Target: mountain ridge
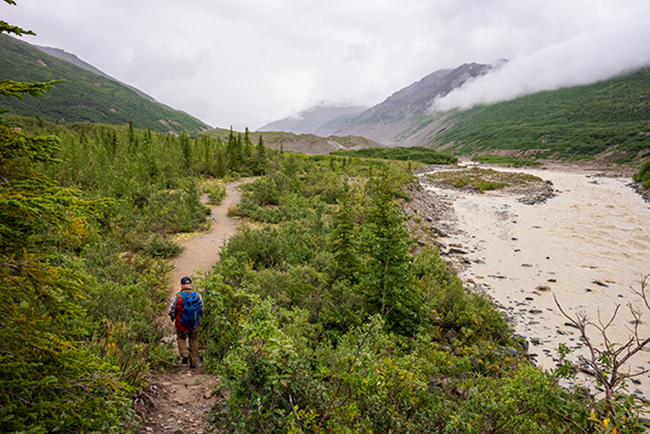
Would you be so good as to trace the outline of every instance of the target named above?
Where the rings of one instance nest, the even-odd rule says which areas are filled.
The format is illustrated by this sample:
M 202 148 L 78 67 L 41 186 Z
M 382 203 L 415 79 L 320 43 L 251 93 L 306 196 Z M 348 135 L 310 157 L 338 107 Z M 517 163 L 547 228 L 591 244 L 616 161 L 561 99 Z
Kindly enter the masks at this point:
M 309 130 L 305 124 L 301 126 L 307 132 L 317 134 L 316 130 L 323 135 L 347 135 L 362 136 L 387 146 L 414 146 L 421 145 L 423 141 L 428 140 L 428 133 L 424 138 L 420 137 L 423 132 L 420 120 L 429 116 L 428 112 L 433 101 L 437 98 L 444 96 L 454 89 L 460 87 L 466 82 L 486 73 L 493 68 L 491 65 L 468 63 L 452 69 L 441 69 L 430 74 L 391 95 L 382 102 L 358 114 L 345 117 L 333 123 L 324 123 Z M 443 114 L 427 121 L 436 130 L 444 129 L 446 120 L 449 116 Z M 282 124 L 271 123 L 263 127 L 266 131 L 269 126 Z
M 362 136 L 386 146 L 422 146 L 459 155 L 491 154 L 540 159 L 546 161 L 575 161 L 583 159 L 597 159 L 603 162 L 628 163 L 650 159 L 650 66 L 591 84 L 541 92 L 491 104 L 478 105 L 470 109 L 438 112 L 431 109 L 435 100 L 468 82 L 501 66 L 505 60 L 491 65 L 466 64 L 454 69 L 439 70 L 389 96 L 386 100 L 358 115 L 339 120 L 331 129 L 324 128 L 326 134 Z
M 88 71 L 119 83 L 132 90 L 141 96 L 153 102 L 166 106 L 155 100 L 155 99 L 144 92 L 107 74 L 90 64 L 84 61 L 74 54 L 58 48 L 29 44 L 51 56 L 67 61 L 72 64 Z
M 313 134 L 326 136 L 331 124 L 335 125 L 345 118 L 361 113 L 369 107 L 341 105 L 343 106 L 320 104 L 309 109 L 302 111 L 295 117 L 291 117 L 269 123 L 257 129 L 257 131 L 281 131 L 299 134 Z
M 212 129 L 211 126 L 184 112 L 170 108 L 148 96 L 143 96 L 141 92 L 103 73 L 97 74 L 98 70 L 80 59 L 87 67 L 82 67 L 70 62 L 72 54 L 49 48 L 50 53 L 56 51 L 57 56 L 53 56 L 29 43 L 0 33 L 0 58 L 4 59 L 0 67 L 0 79 L 6 79 L 29 82 L 46 82 L 63 79 L 64 81 L 55 85 L 53 89 L 38 98 L 28 96 L 22 100 L 15 98 L 3 98 L 1 104 L 10 108 L 11 112 L 18 115 L 37 117 L 53 122 L 86 122 L 125 125 L 131 120 L 136 128 L 149 128 L 155 131 L 179 134 L 183 131 L 191 133 Z

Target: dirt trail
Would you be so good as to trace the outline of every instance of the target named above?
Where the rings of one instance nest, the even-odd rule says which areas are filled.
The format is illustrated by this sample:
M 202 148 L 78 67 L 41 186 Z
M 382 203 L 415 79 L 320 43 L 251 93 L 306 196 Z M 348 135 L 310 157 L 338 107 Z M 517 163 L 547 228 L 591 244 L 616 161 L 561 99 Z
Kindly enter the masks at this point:
M 183 252 L 168 263 L 174 267 L 171 273 L 170 280 L 170 295 L 180 289 L 180 279 L 184 276 L 189 276 L 193 274 L 198 277 L 208 272 L 214 264 L 218 261 L 221 248 L 229 237 L 235 234 L 239 221 L 227 216 L 228 208 L 239 203 L 241 195 L 238 187 L 247 181 L 228 184 L 225 198 L 219 206 L 212 208 L 212 212 L 210 217 L 211 225 L 210 231 L 193 237 L 180 243 L 184 248 Z
M 137 398 L 135 404 L 136 409 L 143 419 L 142 433 L 188 434 L 192 433 L 201 434 L 206 433 L 209 425 L 209 413 L 216 404 L 217 397 L 212 396 L 212 391 L 218 380 L 216 376 L 202 374 L 202 363 L 195 369 L 190 369 L 188 365 L 181 365 L 179 361 L 172 369 L 151 373 L 148 379 L 149 385 Z M 169 297 L 180 289 L 180 279 L 184 276 L 202 277 L 218 260 L 221 249 L 229 237 L 235 234 L 240 221 L 227 216 L 228 208 L 239 203 L 241 195 L 238 187 L 252 180 L 243 180 L 227 185 L 226 195 L 221 204 L 212 208 L 210 230 L 180 242 L 184 249 L 181 254 L 169 262 L 174 268 L 171 273 L 169 287 Z M 169 324 L 170 338 L 175 344 L 175 334 L 172 326 L 165 314 L 166 324 Z

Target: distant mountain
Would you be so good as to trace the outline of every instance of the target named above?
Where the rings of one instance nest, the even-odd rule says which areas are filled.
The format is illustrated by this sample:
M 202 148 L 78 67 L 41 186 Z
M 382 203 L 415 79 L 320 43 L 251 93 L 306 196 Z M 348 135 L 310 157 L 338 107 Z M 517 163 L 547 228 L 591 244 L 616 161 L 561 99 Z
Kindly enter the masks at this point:
M 362 113 L 368 107 L 352 106 L 319 105 L 310 109 L 304 111 L 295 117 L 272 122 L 258 129 L 257 131 L 278 131 L 289 132 L 297 134 L 303 134 L 308 133 L 325 136 L 342 121 L 352 116 Z
M 523 96 L 510 101 L 476 107 L 448 115 L 448 129 L 441 132 L 427 142 L 428 146 L 458 154 L 472 155 L 479 154 L 494 154 L 548 160 L 572 161 L 586 159 L 596 159 L 602 162 L 627 163 L 650 159 L 650 66 L 630 73 L 592 84 Z
M 408 146 L 421 145 L 435 135 L 436 131 L 444 128 L 446 116 L 431 118 L 428 112 L 434 99 L 446 95 L 452 90 L 461 86 L 469 80 L 486 73 L 493 67 L 489 65 L 472 63 L 463 65 L 455 69 L 446 69 L 437 71 L 393 94 L 383 102 L 360 113 L 353 112 L 334 118 L 323 117 L 322 122 L 318 122 L 319 118 L 315 117 L 299 124 L 302 132 L 326 136 L 331 135 L 343 136 L 347 135 L 362 136 L 388 146 Z M 272 130 L 290 131 L 286 128 L 293 126 L 289 119 L 269 124 L 263 127 L 265 131 Z M 429 128 L 422 130 L 422 119 L 426 119 Z M 312 110 L 300 114 L 300 119 L 308 119 L 307 116 Z
M 209 125 L 181 111 L 171 109 L 143 93 L 112 78 L 74 56 L 61 50 L 44 47 L 37 48 L 25 42 L 0 33 L 0 80 L 6 79 L 29 82 L 44 82 L 63 79 L 64 82 L 56 84 L 52 90 L 36 98 L 27 95 L 23 100 L 15 98 L 1 98 L 0 104 L 9 107 L 14 114 L 35 117 L 54 122 L 85 122 L 123 125 L 132 120 L 135 128 L 149 128 L 154 131 L 179 133 L 184 130 L 190 133 L 211 129 Z
M 395 93 L 381 103 L 359 114 L 353 114 L 337 118 L 336 122 L 304 123 L 305 131 L 325 136 L 361 136 L 386 146 L 423 146 L 460 155 L 494 154 L 548 160 L 570 161 L 584 159 L 597 159 L 603 162 L 627 163 L 650 159 L 650 68 L 645 68 L 594 84 L 539 93 L 520 97 L 510 101 L 477 106 L 469 110 L 440 113 L 431 111 L 431 103 L 470 80 L 488 73 L 506 61 L 500 61 L 494 65 L 466 64 L 454 69 L 439 70 Z M 275 122 L 267 127 L 284 125 Z

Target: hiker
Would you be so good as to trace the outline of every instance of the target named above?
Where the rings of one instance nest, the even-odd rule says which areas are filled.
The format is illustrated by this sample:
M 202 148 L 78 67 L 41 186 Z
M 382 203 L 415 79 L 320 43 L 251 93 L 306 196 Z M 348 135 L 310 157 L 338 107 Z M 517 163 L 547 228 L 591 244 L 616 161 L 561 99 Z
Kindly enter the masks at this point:
M 196 368 L 198 361 L 198 332 L 199 318 L 203 311 L 204 307 L 202 298 L 200 294 L 192 289 L 192 279 L 184 276 L 181 280 L 181 291 L 172 297 L 168 310 L 168 314 L 175 325 L 177 332 L 177 341 L 179 352 L 182 358 L 181 364 L 187 364 L 189 357 L 190 368 Z M 189 351 L 186 340 L 189 338 Z

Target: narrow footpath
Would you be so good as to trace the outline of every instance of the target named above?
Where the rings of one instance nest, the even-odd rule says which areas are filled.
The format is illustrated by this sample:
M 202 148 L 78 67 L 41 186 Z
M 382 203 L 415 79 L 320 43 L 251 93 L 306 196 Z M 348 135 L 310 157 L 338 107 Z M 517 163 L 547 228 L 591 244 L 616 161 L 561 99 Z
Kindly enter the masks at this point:
M 213 396 L 212 391 L 219 378 L 204 373 L 202 363 L 195 369 L 190 369 L 188 365 L 181 365 L 179 360 L 175 366 L 167 370 L 152 372 L 149 377 L 149 386 L 137 397 L 135 407 L 144 420 L 141 433 L 188 434 L 205 434 L 210 424 L 209 413 L 216 404 L 219 397 Z M 227 185 L 226 195 L 220 205 L 212 208 L 210 219 L 211 223 L 210 230 L 180 242 L 184 249 L 182 253 L 168 263 L 174 267 L 171 273 L 169 285 L 169 295 L 170 299 L 180 288 L 180 279 L 184 276 L 202 277 L 218 261 L 221 249 L 230 236 L 235 235 L 239 221 L 227 216 L 228 209 L 238 204 L 241 196 L 239 186 L 250 180 L 242 180 Z M 166 322 L 169 326 L 170 338 L 175 344 L 175 335 L 172 324 L 165 315 Z

